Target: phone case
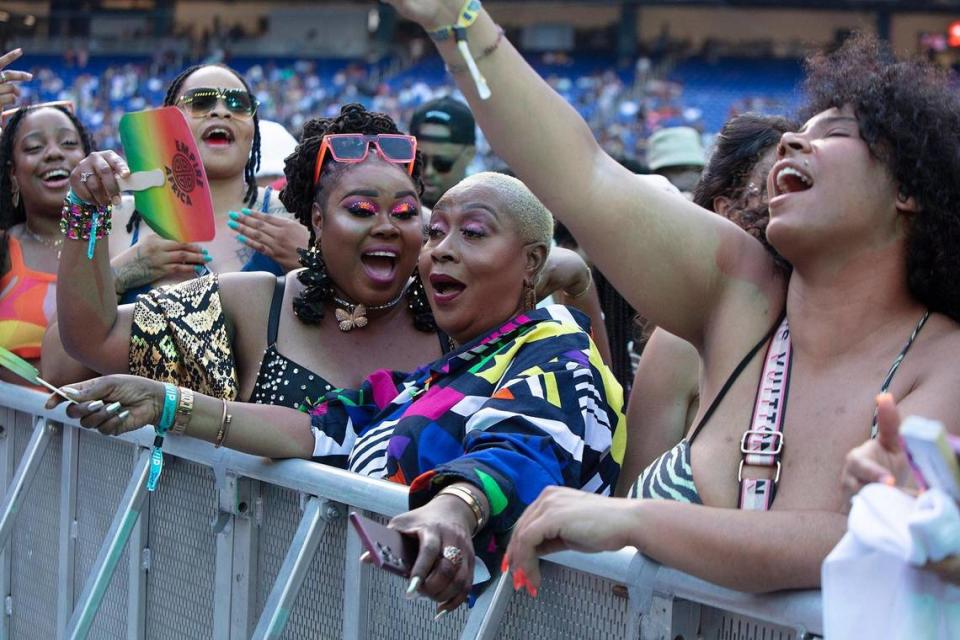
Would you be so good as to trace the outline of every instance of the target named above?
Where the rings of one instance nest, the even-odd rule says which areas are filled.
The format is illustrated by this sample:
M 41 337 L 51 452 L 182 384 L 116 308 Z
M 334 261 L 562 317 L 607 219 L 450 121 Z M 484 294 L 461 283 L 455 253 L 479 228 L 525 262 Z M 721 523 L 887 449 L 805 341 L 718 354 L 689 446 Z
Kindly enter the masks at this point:
M 389 572 L 405 577 L 409 577 L 418 552 L 418 544 L 416 538 L 398 532 L 355 512 L 350 512 L 349 518 L 359 536 L 364 549 L 370 552 L 374 565 Z

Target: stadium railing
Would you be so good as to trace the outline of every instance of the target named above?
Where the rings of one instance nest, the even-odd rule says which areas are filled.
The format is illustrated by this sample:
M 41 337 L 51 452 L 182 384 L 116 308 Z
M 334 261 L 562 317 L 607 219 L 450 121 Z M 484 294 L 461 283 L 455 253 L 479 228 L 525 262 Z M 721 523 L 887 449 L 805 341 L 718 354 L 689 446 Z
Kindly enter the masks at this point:
M 211 638 L 227 640 L 253 638 L 567 638 L 774 638 L 790 640 L 822 635 L 820 593 L 809 591 L 758 596 L 730 591 L 662 566 L 629 549 L 594 555 L 566 552 L 548 556 L 543 563 L 544 582 L 537 600 L 514 594 L 507 580 L 497 575 L 472 609 L 463 608 L 434 622 L 435 605 L 425 599 L 405 600 L 405 580 L 359 563 L 360 542 L 344 517 L 351 508 L 384 520 L 408 508 L 404 487 L 302 460 L 270 461 L 183 437 L 167 437 L 164 469 L 156 492 L 145 490 L 153 433 L 148 427 L 116 438 L 85 430 L 58 410 L 44 411 L 45 394 L 0 382 L 0 484 L 5 498 L 0 509 L 0 637 L 14 640 L 62 638 Z

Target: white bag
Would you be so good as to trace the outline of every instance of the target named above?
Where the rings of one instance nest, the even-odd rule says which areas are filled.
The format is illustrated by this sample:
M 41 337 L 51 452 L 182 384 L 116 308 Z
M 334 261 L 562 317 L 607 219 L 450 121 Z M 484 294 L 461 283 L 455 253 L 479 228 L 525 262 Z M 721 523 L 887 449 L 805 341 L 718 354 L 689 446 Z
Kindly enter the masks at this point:
M 825 640 L 860 640 L 865 638 L 955 640 L 960 638 L 960 587 L 947 583 L 931 572 L 916 567 L 960 553 L 960 512 L 952 499 L 941 491 L 929 490 L 916 499 L 894 488 L 879 484 L 867 485 L 854 499 L 848 522 L 848 532 L 826 558 L 822 568 L 822 590 Z

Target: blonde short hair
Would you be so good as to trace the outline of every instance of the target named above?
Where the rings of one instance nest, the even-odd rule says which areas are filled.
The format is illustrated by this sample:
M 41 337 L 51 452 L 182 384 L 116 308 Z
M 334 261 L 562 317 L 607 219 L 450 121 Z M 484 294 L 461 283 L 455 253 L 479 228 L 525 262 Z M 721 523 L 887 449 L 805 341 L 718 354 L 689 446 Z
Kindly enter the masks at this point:
M 544 244 L 549 250 L 553 236 L 554 220 L 552 215 L 523 182 L 514 177 L 494 172 L 482 172 L 469 176 L 460 182 L 451 190 L 480 185 L 493 189 L 502 199 L 505 209 L 503 213 L 512 217 L 519 235 L 526 242 L 538 242 Z

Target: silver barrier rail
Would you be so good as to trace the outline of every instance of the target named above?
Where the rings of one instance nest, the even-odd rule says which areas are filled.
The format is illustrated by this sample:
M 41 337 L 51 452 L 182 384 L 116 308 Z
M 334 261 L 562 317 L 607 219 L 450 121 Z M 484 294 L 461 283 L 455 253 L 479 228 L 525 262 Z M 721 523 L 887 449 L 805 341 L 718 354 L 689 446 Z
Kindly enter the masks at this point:
M 359 564 L 360 541 L 345 523 L 345 507 L 387 518 L 407 510 L 407 492 L 403 487 L 302 460 L 270 461 L 187 438 L 166 438 L 167 469 L 156 493 L 144 492 L 145 462 L 154 434 L 147 428 L 114 439 L 81 429 L 61 412 L 42 410 L 46 395 L 0 382 L 0 484 L 6 497 L 0 510 L 0 534 L 10 532 L 0 560 L 0 596 L 4 597 L 0 638 L 313 638 L 356 639 L 407 636 L 430 638 L 731 638 L 803 638 L 822 634 L 820 597 L 817 591 L 758 596 L 731 591 L 659 565 L 629 549 L 594 555 L 565 552 L 548 556 L 543 566 L 544 584 L 537 600 L 514 595 L 507 579 L 497 576 L 470 611 L 460 610 L 434 624 L 432 602 L 404 600 L 402 580 Z M 127 571 L 115 572 L 125 554 Z M 43 418 L 63 424 L 62 432 Z

